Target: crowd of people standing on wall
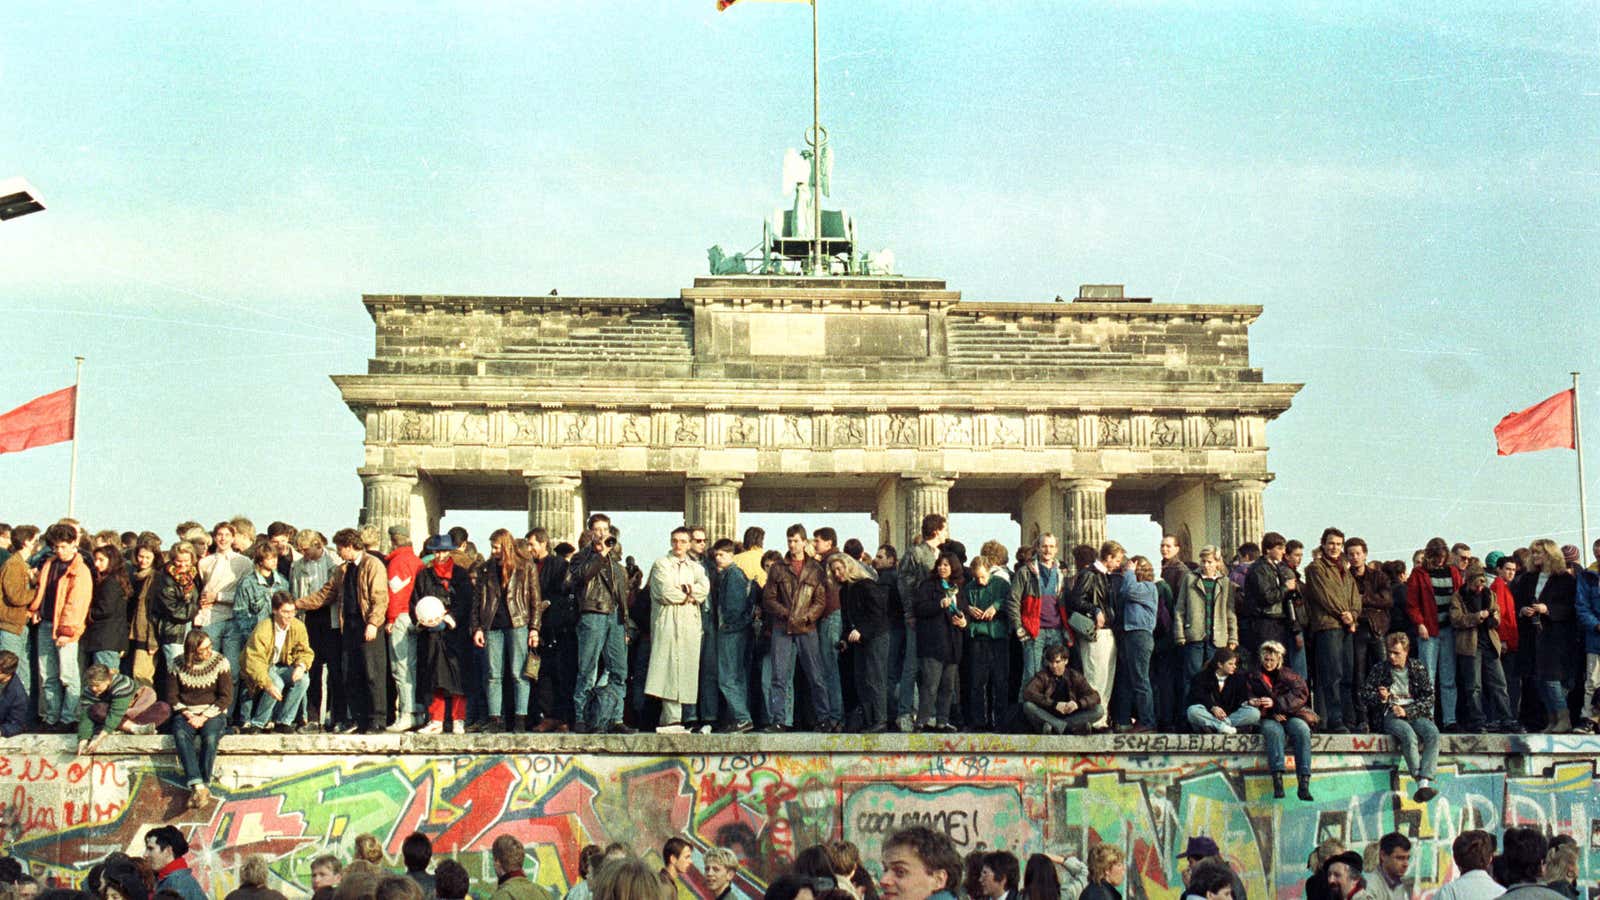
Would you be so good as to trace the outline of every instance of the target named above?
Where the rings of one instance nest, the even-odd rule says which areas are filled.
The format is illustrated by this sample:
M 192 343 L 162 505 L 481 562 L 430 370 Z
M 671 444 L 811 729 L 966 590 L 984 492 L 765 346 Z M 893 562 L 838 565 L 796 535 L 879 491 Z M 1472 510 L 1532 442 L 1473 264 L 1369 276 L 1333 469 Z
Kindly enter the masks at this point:
M 761 887 L 732 847 L 698 847 L 685 837 L 668 837 L 659 850 L 659 866 L 622 842 L 586 845 L 577 851 L 577 878 L 561 892 L 540 880 L 536 849 L 508 832 L 492 839 L 488 861 L 494 882 L 481 878 L 477 895 L 496 900 L 964 900 L 1111 900 L 1148 895 L 1150 886 L 1128 871 L 1131 860 L 1112 842 L 1092 842 L 1083 857 L 1037 851 L 1023 860 L 1010 850 L 980 845 L 963 856 L 946 833 L 915 825 L 886 835 L 875 876 L 856 844 L 838 839 L 803 848 Z M 376 835 L 357 834 L 347 858 L 329 852 L 312 857 L 307 870 L 273 874 L 266 857 L 252 854 L 237 862 L 237 887 L 217 900 L 286 900 L 281 887 L 314 900 L 460 900 L 472 895 L 474 885 L 467 869 L 456 858 L 436 859 L 431 839 L 415 831 L 402 840 L 398 868 L 387 859 Z M 1549 836 L 1535 827 L 1511 827 L 1500 838 L 1484 830 L 1462 830 L 1451 842 L 1451 861 L 1432 896 L 1441 900 L 1579 898 L 1578 845 L 1570 835 Z M 190 844 L 180 828 L 164 824 L 144 831 L 142 857 L 115 851 L 75 880 L 43 887 L 14 860 L 0 856 L 0 900 L 204 900 L 208 896 L 190 865 Z M 1357 850 L 1330 838 L 1310 852 L 1301 896 L 1309 900 L 1409 900 L 1420 887 L 1411 873 L 1412 840 L 1395 830 Z M 1181 900 L 1248 900 L 1243 869 L 1226 858 L 1212 836 L 1189 836 L 1177 861 Z M 225 873 L 208 872 L 214 886 Z
M 1227 558 L 1213 545 L 1191 551 L 1169 534 L 1153 556 L 1132 555 L 1117 541 L 1063 548 L 1050 533 L 1012 551 L 993 539 L 972 550 L 951 535 L 943 515 L 926 516 L 911 547 L 876 546 L 796 523 L 770 551 L 761 528 L 746 529 L 739 542 L 692 524 L 673 529 L 666 551 L 643 569 L 622 551 L 619 527 L 595 513 L 577 543 L 554 542 L 543 529 L 492 532 L 485 557 L 461 528 L 426 537 L 418 551 L 406 527 L 341 529 L 331 537 L 276 521 L 261 535 L 248 519 L 180 526 L 172 544 L 151 533 L 89 532 L 70 519 L 46 527 L 0 527 L 0 735 L 33 730 L 77 733 L 79 752 L 95 752 L 110 733 L 172 732 L 194 804 L 205 806 L 219 739 L 228 733 L 542 731 L 608 732 L 989 731 L 1261 734 L 1278 796 L 1292 754 L 1300 797 L 1310 799 L 1311 733 L 1386 733 L 1395 739 L 1421 801 L 1430 798 L 1441 732 L 1593 732 L 1600 727 L 1600 574 L 1581 567 L 1580 549 L 1542 539 L 1504 553 L 1431 539 L 1408 562 L 1372 560 L 1364 540 L 1327 527 L 1312 549 L 1271 531 Z

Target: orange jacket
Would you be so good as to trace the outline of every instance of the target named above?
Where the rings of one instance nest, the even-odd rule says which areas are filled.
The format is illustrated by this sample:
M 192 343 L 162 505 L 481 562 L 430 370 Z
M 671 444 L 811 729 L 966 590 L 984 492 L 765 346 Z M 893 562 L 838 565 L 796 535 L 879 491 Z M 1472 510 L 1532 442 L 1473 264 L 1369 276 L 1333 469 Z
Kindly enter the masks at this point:
M 92 599 L 94 583 L 93 575 L 81 553 L 75 556 L 58 583 L 52 637 L 56 639 L 65 638 L 74 642 L 83 634 Z M 49 579 L 47 567 L 55 563 L 53 558 L 42 564 L 35 600 L 29 611 L 37 614 L 42 610 Z

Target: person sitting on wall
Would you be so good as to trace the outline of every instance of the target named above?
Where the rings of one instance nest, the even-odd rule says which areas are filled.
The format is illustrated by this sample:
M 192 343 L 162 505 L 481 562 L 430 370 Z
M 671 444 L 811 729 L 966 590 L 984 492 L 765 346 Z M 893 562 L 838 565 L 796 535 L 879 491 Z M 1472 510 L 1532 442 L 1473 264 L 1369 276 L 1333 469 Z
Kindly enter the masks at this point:
M 171 716 L 168 704 L 158 701 L 154 689 L 120 673 L 115 673 L 102 664 L 93 664 L 86 670 L 84 684 L 78 707 L 78 738 L 77 751 L 80 755 L 97 751 L 108 734 L 115 732 L 130 734 L 151 734 Z
M 1371 719 L 1381 722 L 1384 732 L 1396 742 L 1418 787 L 1412 798 L 1417 802 L 1426 802 L 1438 793 L 1431 785 L 1435 772 L 1440 738 L 1439 731 L 1433 723 L 1434 691 L 1426 666 L 1421 660 L 1409 658 L 1409 638 L 1403 633 L 1395 633 L 1386 638 L 1387 659 L 1374 664 L 1365 679 L 1365 697 L 1373 711 Z
M 1030 679 L 1023 691 L 1023 716 L 1043 733 L 1087 735 L 1103 714 L 1101 698 L 1082 674 L 1068 665 L 1068 653 L 1065 647 L 1055 644 L 1045 650 L 1043 667 Z
M 17 677 L 20 660 L 17 654 L 9 650 L 2 650 L 0 654 L 0 737 L 9 738 L 27 731 L 31 702 L 22 680 Z
M 297 617 L 295 598 L 288 591 L 279 591 L 271 597 L 272 615 L 257 623 L 248 637 L 243 655 L 243 679 L 256 693 L 252 714 L 242 730 L 245 734 L 259 733 L 272 726 L 278 734 L 292 733 L 305 700 L 310 681 L 307 675 L 313 665 L 314 657 L 306 627 Z
M 1238 653 L 1224 647 L 1216 651 L 1211 659 L 1190 683 L 1187 696 L 1187 720 L 1196 733 L 1236 734 L 1239 730 L 1252 728 L 1260 722 L 1262 711 L 1259 706 L 1251 703 L 1249 680 L 1239 669 Z
M 1284 665 L 1286 652 L 1283 644 L 1269 639 L 1259 646 L 1260 670 L 1252 676 L 1252 704 L 1262 711 L 1260 726 L 1272 779 L 1275 798 L 1284 798 L 1283 777 L 1285 769 L 1285 743 L 1292 747 L 1295 757 L 1299 799 L 1309 802 L 1314 799 L 1310 791 L 1311 765 L 1311 724 L 1316 717 L 1309 707 L 1310 691 L 1304 680 L 1295 672 Z

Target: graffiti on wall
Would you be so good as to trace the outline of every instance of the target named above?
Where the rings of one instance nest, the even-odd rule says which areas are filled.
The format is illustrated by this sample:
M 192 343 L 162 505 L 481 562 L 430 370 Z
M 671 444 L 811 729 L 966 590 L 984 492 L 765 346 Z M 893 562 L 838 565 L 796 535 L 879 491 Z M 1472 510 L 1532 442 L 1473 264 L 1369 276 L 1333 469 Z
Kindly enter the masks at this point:
M 669 836 L 687 836 L 700 852 L 715 846 L 731 847 L 741 860 L 743 888 L 754 896 L 807 845 L 837 837 L 856 842 L 873 868 L 887 834 L 912 824 L 945 832 L 963 853 L 983 848 L 1085 855 L 1091 845 L 1108 840 L 1123 848 L 1130 863 L 1126 897 L 1167 898 L 1181 893 L 1179 855 L 1188 835 L 1210 834 L 1240 871 L 1252 896 L 1298 897 L 1310 848 L 1331 836 L 1359 849 L 1397 828 L 1415 841 L 1412 869 L 1418 897 L 1453 876 L 1449 844 L 1463 829 L 1528 824 L 1579 837 L 1583 878 L 1600 877 L 1600 789 L 1591 755 L 1533 757 L 1527 774 L 1507 773 L 1504 755 L 1457 754 L 1440 770 L 1439 796 L 1423 805 L 1409 800 L 1414 786 L 1389 753 L 1318 752 L 1314 802 L 1275 801 L 1259 758 L 1195 746 L 1094 755 L 982 752 L 953 739 L 943 749 L 906 753 L 724 754 L 662 757 L 547 754 L 370 757 L 226 755 L 219 761 L 218 800 L 208 810 L 192 812 L 168 757 L 87 759 L 40 751 L 0 755 L 0 791 L 8 850 L 33 872 L 75 881 L 110 850 L 140 852 L 143 832 L 152 824 L 173 822 L 189 834 L 196 871 L 218 891 L 232 887 L 237 864 L 246 854 L 265 854 L 281 887 L 307 892 L 310 859 L 326 851 L 348 855 L 356 834 L 373 833 L 396 861 L 405 836 L 418 830 L 434 840 L 436 856 L 458 858 L 479 881 L 494 882 L 488 851 L 495 836 L 512 833 L 530 847 L 536 881 L 563 890 L 578 879 L 578 851 L 584 844 L 623 841 L 652 857 Z

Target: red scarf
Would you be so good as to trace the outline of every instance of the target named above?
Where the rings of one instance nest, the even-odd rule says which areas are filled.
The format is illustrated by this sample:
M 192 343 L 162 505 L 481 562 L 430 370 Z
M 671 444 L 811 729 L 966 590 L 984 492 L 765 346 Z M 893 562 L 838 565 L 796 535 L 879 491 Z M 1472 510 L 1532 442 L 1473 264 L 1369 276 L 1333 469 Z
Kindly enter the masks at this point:
M 158 881 L 177 871 L 188 868 L 186 857 L 179 857 L 157 872 L 156 877 Z
M 433 569 L 436 575 L 443 581 L 448 583 L 453 574 L 454 564 L 453 558 L 447 553 L 440 553 L 435 555 L 433 562 Z

